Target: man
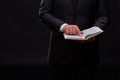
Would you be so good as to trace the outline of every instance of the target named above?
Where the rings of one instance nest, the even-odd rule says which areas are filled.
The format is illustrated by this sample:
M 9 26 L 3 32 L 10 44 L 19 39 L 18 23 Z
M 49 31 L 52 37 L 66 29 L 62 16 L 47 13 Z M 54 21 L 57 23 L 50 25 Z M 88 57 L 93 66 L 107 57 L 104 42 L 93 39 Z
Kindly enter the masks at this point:
M 41 21 L 48 27 L 51 29 L 52 33 L 51 32 L 51 37 L 49 59 L 49 63 L 51 64 L 52 70 L 52 80 L 89 80 L 91 79 L 92 80 L 95 74 L 98 62 L 98 38 L 92 38 L 88 40 L 83 41 L 67 40 L 64 39 L 63 34 L 64 33 L 71 35 L 78 34 L 78 35 L 82 35 L 83 34 L 82 30 L 89 28 L 94 26 L 99 27 L 103 30 L 105 26 L 108 22 L 108 16 L 106 4 L 105 0 L 42 0 L 40 6 L 39 14 L 40 16 Z

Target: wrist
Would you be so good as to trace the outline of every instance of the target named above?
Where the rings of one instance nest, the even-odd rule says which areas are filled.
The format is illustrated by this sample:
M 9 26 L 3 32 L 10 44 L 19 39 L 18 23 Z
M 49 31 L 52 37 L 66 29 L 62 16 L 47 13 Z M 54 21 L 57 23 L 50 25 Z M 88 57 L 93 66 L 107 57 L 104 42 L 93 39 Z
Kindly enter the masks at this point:
M 61 25 L 60 30 L 62 33 L 64 31 L 64 27 L 69 24 L 65 23 Z

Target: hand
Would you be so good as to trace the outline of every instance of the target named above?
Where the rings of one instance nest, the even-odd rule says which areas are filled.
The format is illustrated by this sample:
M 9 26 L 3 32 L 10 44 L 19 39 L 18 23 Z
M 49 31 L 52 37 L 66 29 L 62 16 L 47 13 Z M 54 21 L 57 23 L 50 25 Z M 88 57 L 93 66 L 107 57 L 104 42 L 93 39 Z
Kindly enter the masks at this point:
M 86 43 L 91 42 L 95 40 L 95 37 L 91 38 L 87 40 L 76 40 L 76 42 L 82 43 Z
M 82 30 L 81 32 L 77 25 L 67 25 L 63 28 L 63 32 L 69 35 L 82 35 L 83 34 Z

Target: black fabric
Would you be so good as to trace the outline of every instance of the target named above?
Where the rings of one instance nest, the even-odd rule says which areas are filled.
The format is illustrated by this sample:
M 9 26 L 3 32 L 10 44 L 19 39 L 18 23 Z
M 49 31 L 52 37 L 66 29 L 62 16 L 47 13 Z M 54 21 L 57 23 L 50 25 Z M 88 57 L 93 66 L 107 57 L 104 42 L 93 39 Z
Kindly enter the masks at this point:
M 79 0 L 76 2 L 75 2 L 72 0 L 42 0 L 41 3 L 39 11 L 40 18 L 42 22 L 48 26 L 52 31 L 56 31 L 58 32 L 60 27 L 63 23 L 74 24 L 78 25 L 81 30 L 87 28 L 94 26 L 97 26 L 103 28 L 106 24 L 108 21 L 108 15 L 106 5 L 107 7 L 106 2 L 106 0 Z M 75 9 L 74 7 L 75 5 Z
M 88 28 L 93 26 L 94 22 L 97 26 L 101 27 L 105 27 L 105 26 L 108 22 L 107 11 L 105 5 L 104 6 L 105 2 L 102 0 L 97 1 L 95 0 L 91 0 L 93 1 L 86 0 L 82 1 L 82 0 L 75 2 L 74 3 L 76 5 L 73 5 L 73 1 L 74 0 L 42 0 L 41 3 L 39 11 L 40 18 L 43 23 L 53 31 L 53 33 L 51 35 L 51 40 L 50 55 L 49 55 L 51 63 L 53 60 L 53 63 L 61 58 L 61 57 L 67 59 L 65 60 L 70 60 L 67 58 L 71 58 L 67 55 L 71 55 L 72 54 L 67 54 L 70 50 L 70 53 L 74 51 L 73 47 L 74 47 L 74 41 L 72 41 L 64 40 L 63 36 L 61 32 L 59 30 L 61 25 L 65 23 L 66 22 L 70 24 L 73 24 L 78 25 L 81 30 L 84 29 Z M 81 47 L 80 48 L 76 48 L 76 52 L 77 50 L 78 52 Z M 61 61 L 62 62 L 67 62 L 62 59 Z M 92 51 L 93 51 L 97 48 L 93 48 Z M 92 45 L 91 45 L 90 47 L 96 47 Z M 96 16 L 96 14 L 99 14 L 99 16 Z M 96 44 L 94 41 L 92 44 Z M 74 9 L 73 6 L 77 7 Z M 61 33 L 61 34 L 58 35 L 58 33 Z M 80 45 L 82 44 L 77 43 Z M 62 55 L 63 53 L 64 55 L 64 56 Z M 97 22 L 98 24 L 95 23 Z M 71 51 L 72 49 L 73 51 Z
M 97 66 L 95 65 L 52 65 L 51 68 L 51 73 L 50 71 L 51 75 L 50 73 L 49 78 L 51 80 L 94 80 L 97 78 L 95 77 L 96 75 Z
M 91 70 L 90 73 L 92 77 L 94 72 L 95 70 L 96 72 L 96 68 L 91 68 L 91 65 L 93 65 L 93 67 L 96 67 L 99 61 L 98 60 L 98 43 L 97 39 L 91 42 L 86 43 L 82 44 L 76 41 L 69 40 L 65 40 L 62 33 L 59 30 L 62 24 L 66 23 L 71 24 L 78 25 L 78 27 L 82 30 L 93 26 L 97 26 L 103 28 L 108 22 L 107 10 L 106 9 L 104 0 L 76 0 L 75 2 L 72 0 L 42 0 L 39 11 L 40 18 L 43 23 L 49 28 L 50 28 L 52 32 L 51 36 L 49 52 L 48 58 L 48 62 L 49 62 L 52 68 L 53 74 L 53 78 L 56 78 L 53 80 L 64 80 L 68 79 L 72 80 L 76 80 L 75 78 L 81 77 L 82 78 L 78 78 L 81 80 L 83 77 L 86 78 L 85 76 L 88 75 L 89 71 L 90 70 Z M 76 74 L 76 77 L 73 77 L 73 79 L 72 78 L 73 74 L 75 76 Z M 75 73 L 76 71 L 80 73 L 77 74 Z M 71 74 L 68 76 L 66 76 L 66 74 Z M 86 79 L 84 80 L 89 80 L 89 76 L 88 79 Z M 78 68 L 78 65 L 82 65 L 80 66 Z M 70 72 L 69 70 L 70 67 Z M 85 72 L 83 71 L 86 70 Z M 60 77 L 57 77 L 58 76 Z
M 62 37 L 53 36 L 51 41 L 51 45 L 50 47 L 51 49 L 49 55 L 49 62 L 53 64 L 87 64 L 91 63 L 95 61 L 97 61 L 96 56 L 98 59 L 98 55 L 97 57 L 99 51 L 98 48 L 99 50 L 98 45 L 98 41 L 96 40 L 97 41 L 88 42 L 90 43 L 81 44 L 78 42 L 70 40 L 66 40 Z

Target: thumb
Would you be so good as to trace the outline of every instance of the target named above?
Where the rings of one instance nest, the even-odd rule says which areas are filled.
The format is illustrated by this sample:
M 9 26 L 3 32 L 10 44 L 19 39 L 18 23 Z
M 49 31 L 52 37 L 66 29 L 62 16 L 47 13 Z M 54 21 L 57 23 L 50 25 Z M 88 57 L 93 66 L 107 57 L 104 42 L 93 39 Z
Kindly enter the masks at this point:
M 82 35 L 84 33 L 79 29 L 80 28 L 76 25 L 73 26 L 76 28 L 77 35 Z
M 83 33 L 78 27 L 77 29 L 77 33 L 78 35 L 82 35 Z

